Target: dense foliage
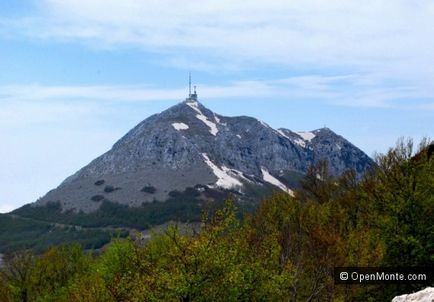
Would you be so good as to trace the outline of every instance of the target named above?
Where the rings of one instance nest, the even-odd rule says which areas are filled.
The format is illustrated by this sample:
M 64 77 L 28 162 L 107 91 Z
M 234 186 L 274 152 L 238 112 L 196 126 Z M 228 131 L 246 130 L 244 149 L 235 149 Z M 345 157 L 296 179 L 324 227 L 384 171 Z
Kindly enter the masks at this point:
M 329 174 L 325 162 L 311 168 L 295 197 L 284 194 L 278 194 L 264 200 L 256 212 L 239 221 L 234 203 L 228 201 L 223 208 L 210 214 L 204 214 L 202 228 L 199 233 L 184 234 L 174 225 L 162 233 L 156 234 L 145 244 L 128 240 L 118 240 L 109 245 L 99 256 L 85 254 L 79 246 L 53 247 L 40 256 L 35 256 L 28 251 L 7 255 L 0 271 L 0 301 L 273 301 L 390 301 L 393 296 L 417 288 L 418 284 L 403 286 L 363 286 L 335 285 L 332 278 L 333 267 L 341 266 L 434 266 L 434 159 L 425 142 L 415 156 L 411 144 L 401 141 L 397 147 L 377 157 L 378 168 L 359 181 L 351 170 L 336 178 Z
M 50 222 L 54 222 L 63 224 L 78 225 L 85 227 L 128 227 L 142 230 L 171 220 L 184 221 L 200 221 L 201 212 L 202 206 L 199 201 L 195 200 L 193 196 L 189 195 L 188 192 L 178 192 L 175 198 L 171 198 L 165 202 L 160 202 L 144 203 L 139 207 L 131 208 L 126 205 L 112 202 L 108 200 L 103 201 L 98 211 L 88 213 L 68 211 L 66 212 L 62 211 L 60 203 L 49 203 L 47 206 L 35 207 L 31 205 L 26 205 L 14 211 L 13 214 L 23 217 Z
M 5 214 L 0 214 L 0 252 L 3 253 L 10 251 L 24 249 L 32 249 L 38 253 L 42 252 L 51 246 L 61 245 L 66 242 L 78 242 L 86 249 L 96 249 L 101 247 L 110 242 L 112 237 L 125 236 L 126 232 L 122 230 L 86 229 L 75 226 L 68 226 L 56 224 Z

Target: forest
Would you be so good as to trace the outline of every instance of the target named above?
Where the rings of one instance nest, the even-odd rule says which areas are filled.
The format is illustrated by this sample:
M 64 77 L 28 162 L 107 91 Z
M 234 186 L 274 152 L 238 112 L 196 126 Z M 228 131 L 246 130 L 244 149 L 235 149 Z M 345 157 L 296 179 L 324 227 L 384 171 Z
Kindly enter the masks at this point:
M 276 193 L 262 201 L 255 212 L 240 216 L 237 203 L 230 199 L 220 208 L 203 211 L 200 231 L 182 232 L 175 223 L 162 232 L 154 233 L 149 241 L 143 242 L 139 235 L 128 238 L 118 238 L 100 250 L 91 252 L 79 244 L 53 246 L 38 255 L 31 250 L 16 251 L 5 254 L 0 270 L 0 301 L 219 301 L 390 301 L 394 296 L 424 288 L 428 284 L 408 284 L 338 285 L 333 281 L 333 268 L 338 267 L 434 267 L 434 146 L 427 138 L 417 146 L 410 140 L 402 139 L 386 153 L 375 156 L 376 168 L 365 175 L 363 179 L 357 179 L 354 172 L 348 171 L 338 176 L 330 175 L 326 161 L 310 168 L 295 195 Z

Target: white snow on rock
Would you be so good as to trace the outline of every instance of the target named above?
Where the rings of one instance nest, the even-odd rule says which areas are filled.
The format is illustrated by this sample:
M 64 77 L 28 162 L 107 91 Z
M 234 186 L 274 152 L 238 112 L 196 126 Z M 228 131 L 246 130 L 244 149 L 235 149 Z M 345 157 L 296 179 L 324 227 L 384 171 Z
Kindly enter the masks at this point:
M 241 135 L 237 134 L 236 137 L 239 137 L 237 138 L 241 139 Z
M 241 187 L 242 183 L 235 177 L 229 174 L 236 174 L 240 173 L 242 176 L 242 172 L 235 171 L 239 173 L 235 173 L 231 171 L 233 170 L 227 168 L 227 167 L 223 166 L 220 168 L 211 161 L 206 153 L 202 153 L 203 159 L 204 157 L 205 162 L 212 170 L 215 175 L 218 179 L 216 183 L 217 186 L 223 188 L 228 189 L 236 187 Z
M 218 134 L 218 129 L 215 123 L 209 121 L 206 116 L 202 114 L 203 115 L 196 115 L 196 117 L 207 125 L 210 129 L 210 133 L 215 136 L 216 136 L 217 132 Z
M 290 140 L 294 143 L 304 148 L 306 147 L 306 145 L 305 140 L 304 140 L 300 138 L 295 139 L 295 140 L 286 135 L 282 130 L 278 129 L 275 131 L 280 135 Z M 301 136 L 300 133 L 299 135 Z
M 392 302 L 430 302 L 434 301 L 434 289 L 433 287 L 429 287 L 425 289 L 411 294 L 406 294 L 393 298 Z
M 231 171 L 229 172 L 237 176 L 247 182 L 248 182 L 252 183 L 253 181 L 245 177 L 243 173 L 240 171 L 233 169 L 229 169 L 227 170 Z M 226 169 L 228 168 L 224 167 L 223 168 L 226 172 L 225 168 Z
M 263 176 L 263 180 L 273 185 L 278 187 L 284 191 L 288 193 L 292 196 L 294 196 L 294 195 L 293 191 L 288 188 L 282 183 L 277 179 L 270 174 L 265 168 L 261 168 L 261 171 Z
M 201 110 L 197 107 L 199 106 L 197 101 L 190 101 L 186 102 L 187 105 L 197 112 L 197 113 L 202 114 Z
M 280 135 L 290 140 L 294 143 L 304 148 L 306 147 L 306 145 L 305 140 L 304 140 L 300 138 L 295 139 L 295 140 L 286 135 L 282 130 L 278 129 L 275 131 Z M 299 135 L 301 136 L 300 133 Z
M 172 123 L 172 125 L 175 129 L 179 131 L 180 130 L 185 130 L 189 129 L 189 126 L 187 124 L 183 123 Z
M 190 101 L 190 102 L 185 103 L 199 114 L 196 115 L 196 119 L 197 118 L 207 125 L 210 129 L 210 133 L 215 136 L 218 132 L 218 129 L 216 124 L 208 120 L 208 119 L 201 111 L 198 106 L 198 102 L 194 101 Z
M 271 128 L 268 124 L 260 120 L 258 121 L 264 126 L 268 128 Z
M 302 137 L 305 141 L 311 141 L 315 136 L 315 134 L 311 132 L 298 132 L 297 134 Z
M 293 142 L 298 145 L 304 148 L 306 147 L 306 144 L 304 140 L 300 139 L 295 139 Z
M 282 130 L 278 129 L 275 131 L 282 136 L 286 138 L 290 139 Z

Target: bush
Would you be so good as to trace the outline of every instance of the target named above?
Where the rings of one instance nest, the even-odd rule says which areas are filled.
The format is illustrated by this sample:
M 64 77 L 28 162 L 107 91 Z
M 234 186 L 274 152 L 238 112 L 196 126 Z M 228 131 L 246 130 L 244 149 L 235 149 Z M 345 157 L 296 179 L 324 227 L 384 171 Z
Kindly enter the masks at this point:
M 108 185 L 106 187 L 105 185 L 104 192 L 109 193 L 113 192 L 114 191 L 121 189 L 117 187 L 115 188 L 114 186 Z
M 97 202 L 98 202 L 104 199 L 104 196 L 100 195 L 95 195 L 91 197 L 91 200 Z
M 99 180 L 94 183 L 97 187 L 98 186 L 102 185 L 106 182 L 104 180 Z
M 146 186 L 142 188 L 141 192 L 149 193 L 150 194 L 154 194 L 156 192 L 156 188 L 152 186 Z
M 174 191 L 170 191 L 168 195 L 173 198 L 176 198 L 180 196 L 181 194 L 181 192 L 176 190 L 172 190 Z

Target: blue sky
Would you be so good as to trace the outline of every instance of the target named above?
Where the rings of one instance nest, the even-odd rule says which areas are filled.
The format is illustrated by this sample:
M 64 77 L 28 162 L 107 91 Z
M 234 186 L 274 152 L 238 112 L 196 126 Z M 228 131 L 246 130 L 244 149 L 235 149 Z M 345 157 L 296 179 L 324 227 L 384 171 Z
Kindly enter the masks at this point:
M 35 200 L 94 158 L 109 149 L 118 138 L 143 119 L 181 101 L 186 97 L 189 71 L 198 87 L 199 98 L 204 105 L 223 115 L 251 115 L 275 127 L 284 127 L 296 131 L 317 129 L 325 125 L 348 139 L 370 155 L 387 150 L 401 136 L 419 139 L 434 133 L 434 5 L 433 1 L 375 0 L 360 1 L 350 0 L 259 1 L 240 2 L 225 0 L 178 1 L 172 0 L 21 0 L 2 0 L 0 4 L 0 150 L 0 213 Z

